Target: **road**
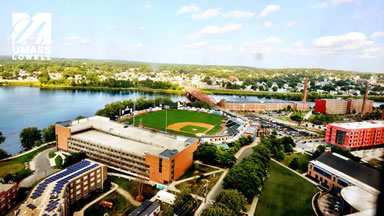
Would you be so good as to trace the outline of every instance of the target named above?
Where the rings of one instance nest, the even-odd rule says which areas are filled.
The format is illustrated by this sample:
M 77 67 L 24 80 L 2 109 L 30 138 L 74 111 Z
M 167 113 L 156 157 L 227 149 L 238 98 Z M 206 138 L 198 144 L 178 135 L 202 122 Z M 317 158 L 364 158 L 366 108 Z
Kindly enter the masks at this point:
M 33 185 L 36 181 L 57 171 L 58 170 L 53 169 L 50 165 L 48 154 L 53 151 L 54 151 L 56 147 L 52 147 L 40 153 L 36 156 L 34 158 L 30 163 L 34 163 L 34 167 L 36 167 L 36 169 L 32 175 L 24 179 L 20 182 L 20 187 L 29 187 Z

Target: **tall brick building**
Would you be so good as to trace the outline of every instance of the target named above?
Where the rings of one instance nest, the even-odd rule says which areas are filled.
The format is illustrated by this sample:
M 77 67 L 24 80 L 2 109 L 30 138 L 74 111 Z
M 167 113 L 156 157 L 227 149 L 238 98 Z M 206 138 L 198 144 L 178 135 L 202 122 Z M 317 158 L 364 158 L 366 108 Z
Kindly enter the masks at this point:
M 344 114 L 361 113 L 363 105 L 363 99 L 316 99 L 315 102 L 315 112 L 330 114 Z M 367 100 L 365 106 L 366 106 L 365 111 L 368 112 L 372 112 L 373 104 L 373 100 Z
M 280 102 L 282 103 L 276 102 L 267 102 L 263 103 L 259 102 L 235 101 L 225 101 L 221 100 L 219 104 L 223 109 L 240 112 L 246 111 L 244 112 L 272 111 L 276 111 L 290 107 L 295 110 L 305 111 L 309 111 L 310 109 L 310 104 L 305 102 Z
M 116 169 L 130 174 L 142 176 L 150 180 L 160 183 L 168 183 L 177 179 L 192 165 L 194 152 L 197 151 L 198 139 L 171 135 L 163 133 L 159 133 L 131 126 L 127 126 L 110 120 L 104 117 L 96 116 L 89 118 L 56 124 L 56 132 L 59 149 L 70 152 L 85 152 L 89 158 L 98 161 Z
M 99 163 L 87 159 L 80 162 L 53 174 L 43 180 L 37 185 L 36 185 L 31 193 L 23 204 L 21 204 L 18 210 L 20 215 L 37 216 L 41 215 L 44 216 L 65 216 L 70 215 L 68 209 L 71 204 L 82 198 L 88 197 L 92 191 L 103 188 L 103 184 L 107 177 L 107 167 Z
M 375 146 L 384 144 L 384 121 L 366 121 L 364 122 L 338 123 L 328 124 L 325 137 L 325 141 L 330 144 L 337 145 L 346 148 L 357 148 L 371 146 Z

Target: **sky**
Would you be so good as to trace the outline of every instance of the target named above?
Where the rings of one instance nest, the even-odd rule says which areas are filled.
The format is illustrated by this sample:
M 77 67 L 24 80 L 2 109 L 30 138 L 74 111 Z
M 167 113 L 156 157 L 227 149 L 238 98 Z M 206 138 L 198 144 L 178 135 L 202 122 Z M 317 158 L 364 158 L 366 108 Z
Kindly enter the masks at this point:
M 51 13 L 52 39 L 52 57 L 123 60 L 168 63 L 251 66 L 261 68 L 280 68 L 295 67 L 336 69 L 384 73 L 384 1 L 380 0 L 254 0 L 151 0 L 147 1 L 119 0 L 100 1 L 48 0 L 2 0 L 0 8 L 0 55 L 12 55 L 12 13 L 25 12 L 32 16 L 38 13 L 46 12 Z

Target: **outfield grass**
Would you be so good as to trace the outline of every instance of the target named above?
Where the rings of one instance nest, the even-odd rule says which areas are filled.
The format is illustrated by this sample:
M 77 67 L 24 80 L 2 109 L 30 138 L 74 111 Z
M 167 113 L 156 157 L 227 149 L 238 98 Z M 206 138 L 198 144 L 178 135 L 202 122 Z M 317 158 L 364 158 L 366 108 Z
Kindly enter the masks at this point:
M 265 216 L 296 215 L 302 215 L 304 216 L 315 215 L 311 205 L 312 198 L 318 191 L 316 187 L 312 184 L 296 174 L 275 162 L 271 160 L 270 167 L 270 178 L 266 179 L 261 195 L 259 199 L 255 213 L 256 216 Z
M 141 120 L 143 126 L 156 129 L 165 131 L 166 112 L 167 112 L 167 126 L 175 123 L 182 122 L 198 122 L 205 123 L 213 125 L 219 125 L 225 118 L 219 115 L 199 112 L 180 110 L 168 110 L 170 111 L 160 111 L 152 112 L 135 117 L 135 125 L 139 125 Z M 131 122 L 134 120 L 130 119 L 122 122 Z M 167 130 L 171 132 L 171 130 Z
M 22 156 L 9 160 L 1 162 L 0 163 L 0 177 L 4 177 L 5 175 L 10 174 L 15 175 L 15 179 L 16 181 L 20 180 L 25 177 L 33 173 L 29 170 L 26 170 L 24 164 L 27 162 L 31 161 L 36 154 L 49 148 L 49 146 L 44 146 L 37 149 L 36 150 Z
M 309 161 L 312 160 L 311 156 L 307 155 L 308 154 L 295 153 L 293 154 L 289 154 L 291 155 L 286 154 L 284 160 L 281 162 L 287 166 L 289 166 L 289 164 L 293 159 L 293 158 L 297 157 L 299 161 L 300 165 L 300 167 L 297 171 L 301 173 L 303 173 L 307 172 L 308 166 Z
M 185 126 L 179 129 L 182 131 L 188 132 L 191 133 L 202 133 L 206 131 L 207 129 L 207 128 L 196 126 L 190 125 L 186 125 L 188 126 Z

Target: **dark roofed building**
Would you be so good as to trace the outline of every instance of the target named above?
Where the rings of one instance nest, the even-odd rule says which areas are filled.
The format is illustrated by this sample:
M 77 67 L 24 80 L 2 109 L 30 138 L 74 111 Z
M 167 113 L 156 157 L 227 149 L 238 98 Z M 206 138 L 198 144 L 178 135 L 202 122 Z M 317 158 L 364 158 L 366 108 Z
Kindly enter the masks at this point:
M 322 185 L 330 189 L 332 186 L 337 188 L 339 191 L 343 188 L 349 186 L 357 186 L 369 192 L 373 193 L 378 191 L 380 186 L 380 173 L 373 169 L 367 167 L 339 154 L 331 152 L 324 153 L 314 160 L 310 161 L 307 174 L 318 182 Z
M 142 205 L 141 205 L 131 212 L 128 216 L 151 216 L 158 215 L 160 212 L 160 204 L 147 200 L 143 202 Z

